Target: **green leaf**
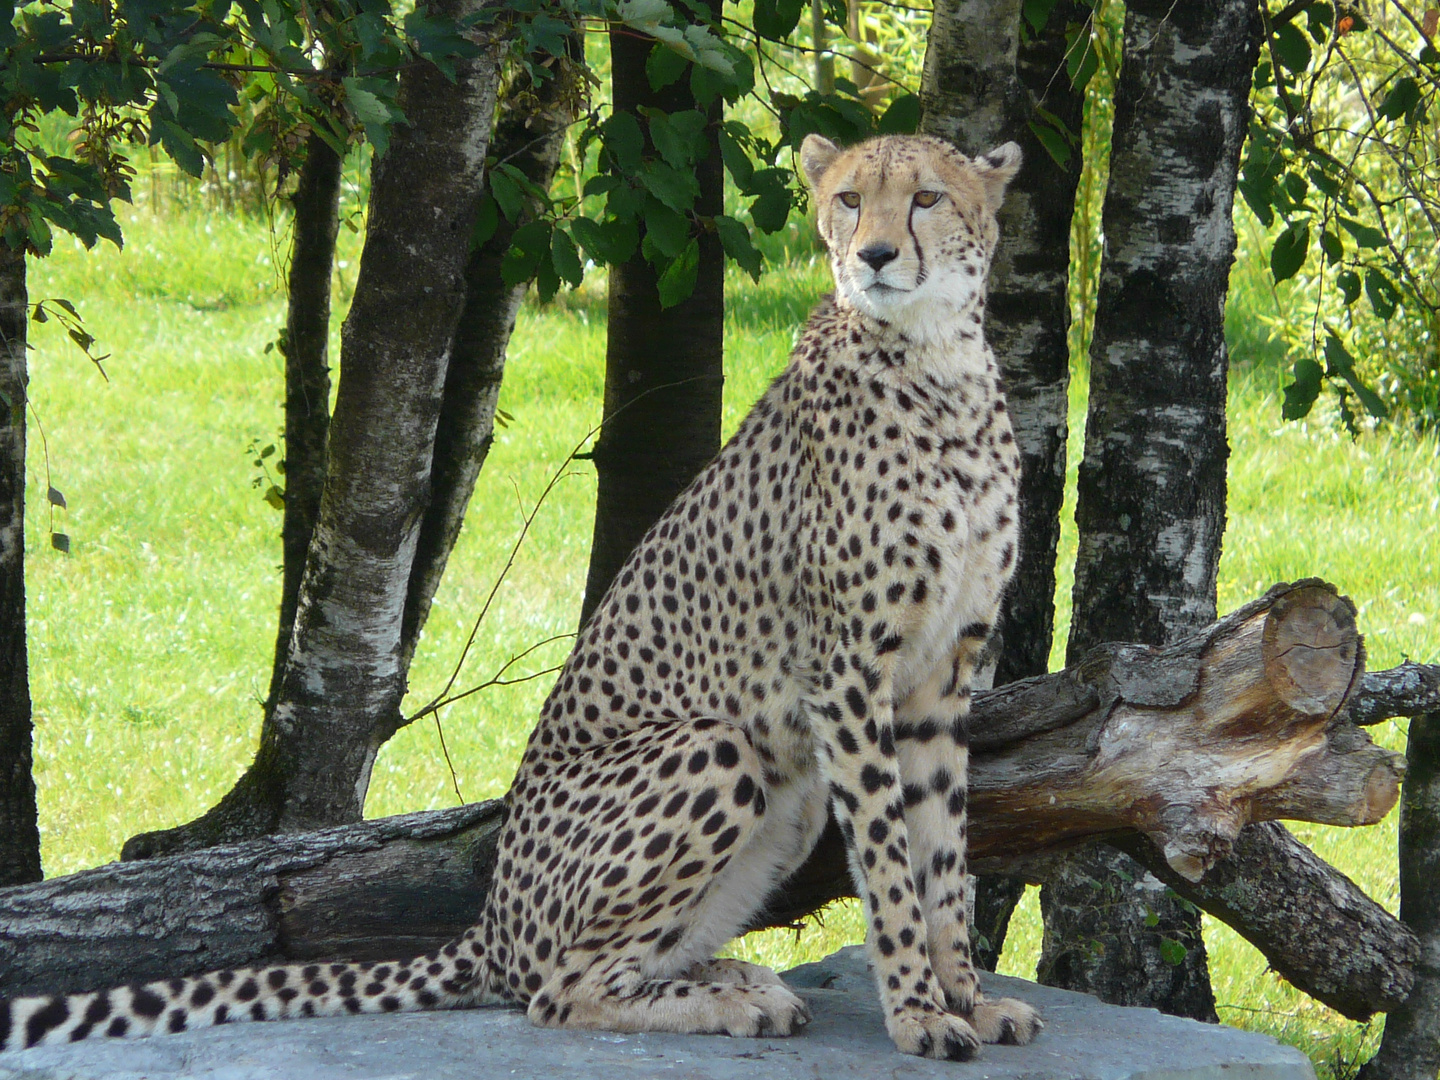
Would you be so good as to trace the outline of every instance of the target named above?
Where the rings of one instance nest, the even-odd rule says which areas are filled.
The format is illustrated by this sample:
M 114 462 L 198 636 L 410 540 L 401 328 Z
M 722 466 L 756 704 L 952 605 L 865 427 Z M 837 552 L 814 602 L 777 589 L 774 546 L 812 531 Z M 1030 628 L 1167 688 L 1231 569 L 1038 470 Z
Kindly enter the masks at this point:
M 918 128 L 921 114 L 921 102 L 916 94 L 907 93 L 895 98 L 875 125 L 878 134 L 914 134 Z
M 578 287 L 583 281 L 584 272 L 575 243 L 567 233 L 560 229 L 555 229 L 552 234 L 551 243 L 551 260 L 556 273 L 573 287 Z
M 1383 320 L 1389 320 L 1393 315 L 1400 301 L 1399 291 L 1394 285 L 1381 271 L 1373 267 L 1366 270 L 1364 282 L 1366 294 L 1375 313 Z
M 1325 355 L 1328 366 L 1327 375 L 1344 379 L 1371 415 L 1382 419 L 1388 417 L 1388 409 L 1375 392 L 1361 380 L 1354 368 L 1355 360 L 1334 330 L 1327 327 L 1327 339 L 1325 345 Z
M 1296 420 L 1305 417 L 1310 411 L 1319 394 L 1324 373 L 1319 364 L 1307 357 L 1296 361 L 1293 370 L 1295 381 L 1284 388 L 1284 401 L 1282 407 L 1282 417 L 1287 420 Z
M 1360 295 L 1362 290 L 1361 278 L 1354 270 L 1344 270 L 1336 275 L 1336 284 L 1340 288 L 1346 305 L 1353 304 Z
M 1380 116 L 1390 120 L 1397 120 L 1411 113 L 1420 102 L 1421 92 L 1415 78 L 1407 77 L 1398 80 L 1377 109 Z
M 346 92 L 346 101 L 351 111 L 363 127 L 367 138 L 377 154 L 383 154 L 388 147 L 389 126 L 398 113 L 375 91 L 379 88 L 373 85 L 377 80 L 354 77 L 346 77 L 341 80 Z
M 1309 185 L 1304 177 L 1296 173 L 1292 172 L 1285 175 L 1283 182 L 1286 191 L 1293 203 L 1298 204 L 1302 202 L 1307 194 Z
M 1320 239 L 1320 246 L 1326 257 L 1327 265 L 1333 265 L 1339 262 L 1343 257 L 1344 251 L 1342 242 L 1334 233 L 1327 229 L 1322 232 Z
M 1277 62 L 1283 67 L 1292 72 L 1302 72 L 1309 66 L 1312 53 L 1310 44 L 1301 30 L 1292 23 L 1288 23 L 1276 29 L 1271 42 L 1272 52 Z
M 1159 950 L 1163 960 L 1173 967 L 1177 967 L 1184 962 L 1188 952 L 1185 946 L 1179 942 L 1172 939 L 1166 938 L 1161 941 Z
M 635 116 L 627 112 L 617 111 L 600 127 L 603 144 L 620 174 L 634 174 L 640 167 L 644 141 L 640 126 Z
M 541 260 L 549 251 L 552 226 L 548 221 L 542 220 L 528 223 L 517 230 L 510 248 L 502 259 L 502 278 L 508 287 L 514 287 L 530 279 L 539 267 Z
M 49 503 L 62 509 L 68 509 L 65 497 L 59 490 L 52 486 L 47 486 L 47 499 Z
M 1022 11 L 1024 18 L 1034 32 L 1038 33 L 1043 30 L 1058 0 L 1025 0 Z
M 698 182 L 693 172 L 682 171 L 663 162 L 651 160 L 645 163 L 639 171 L 638 178 L 642 185 L 656 198 L 679 213 L 687 213 L 692 209 L 699 192 Z
M 784 227 L 788 218 L 793 199 L 792 191 L 786 182 L 790 174 L 785 170 L 777 168 L 757 170 L 753 177 L 751 190 L 760 196 L 751 204 L 750 215 L 756 226 L 766 233 L 773 233 Z
M 559 289 L 560 279 L 549 252 L 543 252 L 539 261 L 535 275 L 535 280 L 537 296 L 541 303 L 547 303 L 555 296 Z
M 658 200 L 651 199 L 647 201 L 644 215 L 646 235 L 654 246 L 667 258 L 673 259 L 679 256 L 689 240 L 690 226 L 689 219 Z
M 50 539 L 52 548 L 66 554 L 70 554 L 71 548 L 70 537 L 66 534 L 57 532 L 51 532 Z
M 682 169 L 705 157 L 708 149 L 704 137 L 706 117 L 697 110 L 684 110 L 669 115 L 655 109 L 647 114 L 652 142 L 666 162 L 675 168 Z
M 1055 163 L 1061 167 L 1065 167 L 1071 155 L 1071 149 L 1069 143 L 1064 134 L 1047 124 L 1042 124 L 1031 121 L 1027 123 L 1029 128 Z
M 726 253 L 733 260 L 755 280 L 759 279 L 761 267 L 761 254 L 753 245 L 747 228 L 738 219 L 725 215 L 717 215 L 714 219 L 717 234 Z
M 686 299 L 692 294 L 697 276 L 699 257 L 699 246 L 697 240 L 691 239 L 681 252 L 661 274 L 657 282 L 657 289 L 662 309 L 670 308 Z
M 652 90 L 657 91 L 675 82 L 684 74 L 688 61 L 676 51 L 657 42 L 652 48 L 646 62 L 646 73 Z
M 726 168 L 738 187 L 743 191 L 748 191 L 754 171 L 754 165 L 738 139 L 728 129 L 728 124 L 719 131 L 719 141 L 722 159 Z
M 756 32 L 762 36 L 783 42 L 794 30 L 798 24 L 804 8 L 803 0 L 755 0 L 753 12 L 753 24 Z
M 1347 217 L 1341 216 L 1339 220 L 1342 227 L 1353 236 L 1358 246 L 1365 248 L 1379 248 L 1387 245 L 1385 234 L 1381 230 L 1361 223 Z
M 499 169 L 491 169 L 489 176 L 490 191 L 499 210 L 512 223 L 518 219 L 524 207 L 524 195 L 520 188 L 507 173 Z
M 266 491 L 264 495 L 264 500 L 275 510 L 283 512 L 285 505 L 284 493 L 276 485 L 271 484 Z
M 472 251 L 477 250 L 485 245 L 494 234 L 498 226 L 499 216 L 497 201 L 486 191 L 480 199 L 475 222 L 472 232 L 470 247 Z
M 1309 237 L 1309 225 L 1305 222 L 1291 224 L 1277 236 L 1271 254 L 1270 264 L 1274 278 L 1277 283 L 1295 275 L 1303 264 L 1308 251 Z
M 591 197 L 608 193 L 621 184 L 622 180 L 612 174 L 598 173 L 586 181 L 583 190 L 584 197 Z
M 1327 374 L 1333 376 L 1340 375 L 1353 370 L 1354 358 L 1334 330 L 1327 327 L 1327 338 L 1324 351 L 1328 366 Z

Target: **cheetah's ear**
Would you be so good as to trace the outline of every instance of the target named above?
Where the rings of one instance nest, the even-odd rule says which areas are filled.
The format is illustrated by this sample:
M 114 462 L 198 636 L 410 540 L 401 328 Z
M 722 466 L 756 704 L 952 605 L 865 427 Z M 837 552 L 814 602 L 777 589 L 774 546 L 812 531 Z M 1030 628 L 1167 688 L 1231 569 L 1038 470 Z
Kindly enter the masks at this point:
M 973 166 L 979 175 L 985 189 L 988 203 L 992 211 L 998 211 L 1003 202 L 1005 190 L 1018 171 L 1022 161 L 1022 151 L 1015 142 L 1008 142 L 974 159 Z
M 800 152 L 801 165 L 811 190 L 817 189 L 823 176 L 841 152 L 840 148 L 834 143 L 820 135 L 811 133 L 805 137 Z

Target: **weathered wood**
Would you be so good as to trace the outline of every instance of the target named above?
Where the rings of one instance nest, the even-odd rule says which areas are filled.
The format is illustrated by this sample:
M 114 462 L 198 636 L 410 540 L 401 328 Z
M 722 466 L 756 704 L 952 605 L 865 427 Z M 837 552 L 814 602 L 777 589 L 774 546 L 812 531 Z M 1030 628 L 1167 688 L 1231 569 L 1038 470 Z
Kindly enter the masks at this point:
M 1205 631 L 1166 650 L 1112 644 L 1095 650 L 1073 669 L 977 695 L 973 711 L 972 850 L 979 867 L 1029 873 L 1025 863 L 1091 835 L 1151 837 L 1153 860 L 1203 906 L 1230 920 L 1300 987 L 1354 1015 L 1389 1007 L 1401 998 L 1413 939 L 1381 908 L 1292 840 L 1283 861 L 1304 870 L 1280 872 L 1229 853 L 1246 824 L 1279 814 L 1348 825 L 1375 822 L 1392 804 L 1403 761 L 1349 724 L 1344 703 L 1364 664 L 1351 604 L 1320 581 L 1278 587 Z M 470 923 L 485 892 L 503 807 L 490 803 L 433 814 L 414 814 L 310 834 L 285 836 L 135 864 L 119 864 L 0 893 L 0 993 L 76 990 L 134 978 L 153 978 L 275 958 L 379 958 L 412 955 L 445 941 Z M 852 891 L 837 830 L 833 830 L 765 913 L 765 925 L 782 925 Z M 1314 916 L 1276 918 L 1272 889 L 1286 890 Z M 1217 858 L 1223 886 L 1189 881 Z M 1358 953 L 1335 948 L 1336 941 L 1375 942 Z
M 278 959 L 350 958 L 377 959 L 413 956 L 449 939 L 476 919 L 488 887 L 505 807 L 499 800 L 443 811 L 410 814 L 304 834 L 292 834 L 138 862 L 116 863 L 33 885 L 0 889 L 0 993 L 7 995 L 80 991 L 135 980 L 144 981 Z

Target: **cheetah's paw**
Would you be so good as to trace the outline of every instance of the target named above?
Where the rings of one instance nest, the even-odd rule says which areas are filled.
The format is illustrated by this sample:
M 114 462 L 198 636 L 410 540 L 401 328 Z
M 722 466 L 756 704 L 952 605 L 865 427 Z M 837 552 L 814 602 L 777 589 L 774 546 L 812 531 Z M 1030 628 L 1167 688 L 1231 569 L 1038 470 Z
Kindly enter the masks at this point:
M 783 985 L 741 986 L 713 983 L 709 987 L 709 1003 L 713 1006 L 711 1031 L 737 1037 L 789 1036 L 795 1034 L 811 1020 L 811 1014 L 807 1003 Z
M 893 1041 L 901 1052 L 935 1059 L 964 1061 L 973 1057 L 980 1047 L 981 1041 L 973 1027 L 963 1018 L 937 1009 L 932 1012 L 907 1011 L 891 1018 L 887 1026 Z
M 1017 1045 L 1027 1045 L 1044 1025 L 1037 1011 L 1031 1006 L 1017 999 L 1006 998 L 985 999 L 977 1003 L 969 1017 L 971 1023 L 983 1042 Z

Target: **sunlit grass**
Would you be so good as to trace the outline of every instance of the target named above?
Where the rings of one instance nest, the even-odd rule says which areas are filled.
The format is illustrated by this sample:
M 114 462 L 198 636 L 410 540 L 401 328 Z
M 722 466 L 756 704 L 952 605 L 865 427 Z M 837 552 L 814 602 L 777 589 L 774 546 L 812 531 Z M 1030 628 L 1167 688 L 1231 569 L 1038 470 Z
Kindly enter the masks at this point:
M 43 846 L 47 873 L 64 873 L 110 860 L 129 834 L 189 820 L 221 796 L 251 758 L 269 671 L 279 584 L 279 516 L 259 497 L 247 445 L 275 441 L 280 424 L 281 362 L 265 349 L 283 319 L 276 267 L 287 245 L 262 223 L 196 212 L 126 221 L 127 250 L 85 253 L 62 243 L 53 258 L 32 264 L 31 296 L 75 299 L 109 359 L 107 384 L 53 324 L 34 327 L 32 396 L 47 439 L 50 479 L 71 504 L 54 522 L 74 540 L 70 557 L 49 549 L 43 445 L 32 426 L 28 524 L 30 635 Z M 1274 302 L 1253 262 L 1241 260 L 1229 323 L 1238 363 L 1231 383 L 1229 520 L 1220 577 L 1220 609 L 1229 610 L 1279 580 L 1322 575 L 1357 600 L 1372 667 L 1440 657 L 1440 452 L 1435 441 L 1380 433 L 1352 442 L 1323 417 L 1288 425 L 1279 420 L 1279 357 L 1253 315 L 1253 304 Z M 412 670 L 409 707 L 423 703 L 443 685 L 530 505 L 599 418 L 603 382 L 604 304 L 598 281 L 545 310 L 526 306 L 516 330 L 501 405 L 515 420 L 499 432 Z M 457 684 L 471 686 L 535 641 L 575 629 L 594 512 L 594 469 L 572 464 L 540 513 Z M 1326 1063 L 1356 1058 L 1363 1031 L 1291 990 L 1233 932 L 1212 923 L 1206 927 L 1215 985 L 1225 1021 L 1279 1035 Z M 755 283 L 733 277 L 726 346 L 726 431 L 783 364 L 801 317 L 826 284 L 826 270 L 799 244 L 796 266 Z M 539 680 L 474 696 L 441 717 L 460 792 L 469 800 L 502 795 L 549 682 Z M 456 798 L 432 721 L 404 729 L 379 755 L 367 807 L 370 816 L 452 804 Z M 1295 832 L 1393 911 L 1396 901 L 1394 816 L 1374 829 L 1297 826 Z M 836 905 L 818 926 L 751 936 L 736 949 L 783 968 L 861 937 L 854 905 Z M 1040 944 L 1033 890 L 1014 923 L 1001 970 L 1029 976 Z M 1063 529 L 1055 663 L 1067 632 L 1075 529 L 1067 511 Z M 1070 478 L 1072 495 L 1084 413 L 1083 386 L 1077 382 L 1071 413 Z M 354 280 L 358 240 L 344 232 L 339 300 Z M 1385 744 L 1403 749 L 1403 723 L 1377 730 Z M 533 657 L 536 669 L 563 657 L 562 642 Z

